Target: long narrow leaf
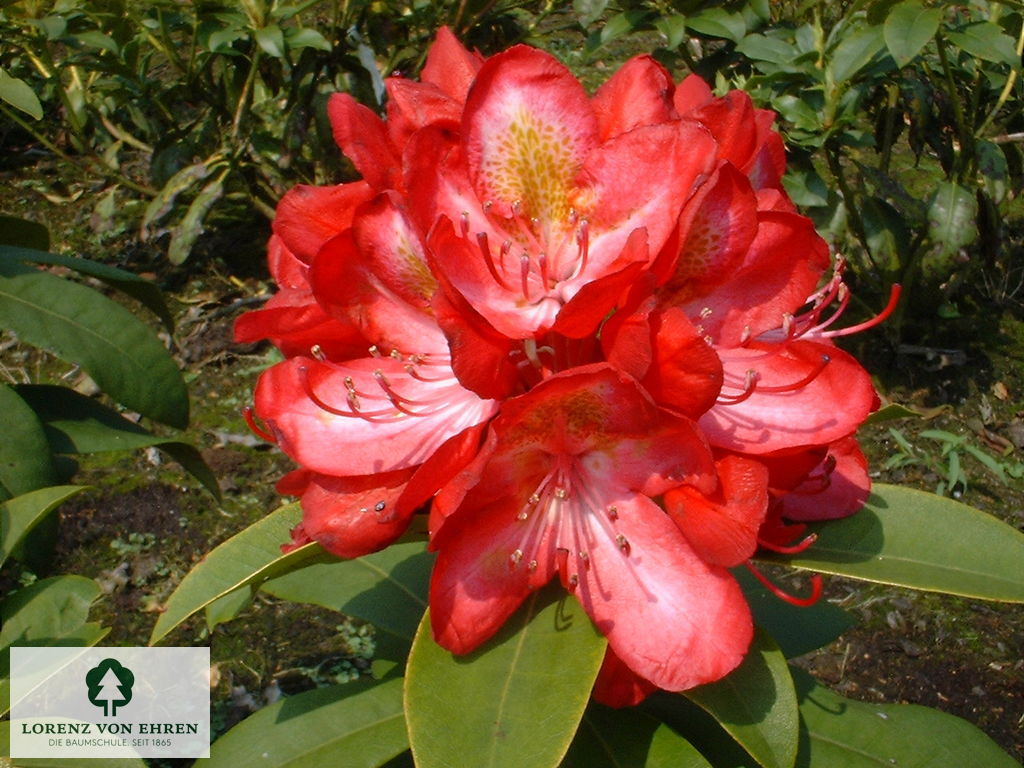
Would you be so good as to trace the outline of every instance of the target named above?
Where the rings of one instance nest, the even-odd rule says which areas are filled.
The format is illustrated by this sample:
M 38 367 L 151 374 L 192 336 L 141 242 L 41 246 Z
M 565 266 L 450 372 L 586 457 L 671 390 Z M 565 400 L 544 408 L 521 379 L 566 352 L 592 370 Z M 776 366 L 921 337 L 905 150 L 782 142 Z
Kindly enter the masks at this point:
M 264 581 L 307 563 L 331 557 L 317 544 L 308 544 L 286 554 L 281 553 L 281 545 L 290 541 L 290 531 L 302 518 L 298 504 L 290 504 L 280 508 L 214 549 L 188 573 L 168 600 L 151 634 L 150 644 L 154 644 L 191 615 L 223 596 L 243 587 L 255 589 Z
M 35 412 L 16 391 L 6 384 L 0 383 L 0 421 L 2 425 L 0 446 L 0 498 L 11 498 L 58 482 L 57 472 L 53 464 L 52 456 L 43 425 Z
M 50 450 L 58 454 L 94 453 L 110 451 L 131 450 L 154 446 L 179 463 L 219 500 L 220 494 L 217 479 L 196 448 L 175 438 L 159 437 L 96 401 L 64 387 L 49 385 L 18 385 L 15 390 L 33 409 L 42 422 Z
M 80 365 L 108 395 L 124 405 L 158 421 L 183 429 L 188 424 L 188 399 L 186 387 L 173 360 L 156 336 L 128 310 L 93 290 L 22 264 L 3 261 L 0 265 L 0 326 L 14 331 L 23 342 L 49 349 L 62 358 Z
M 427 605 L 427 591 L 434 557 L 420 541 L 394 544 L 382 551 L 349 560 L 312 564 L 266 582 L 262 590 L 282 599 L 319 605 L 370 622 L 377 628 L 389 632 L 411 644 Z
M 89 487 L 83 486 L 66 485 L 42 488 L 10 499 L 0 504 L 0 565 L 4 562 L 28 533 L 60 504 Z
M 788 556 L 764 555 L 763 559 L 807 569 L 877 582 L 992 600 L 1024 603 L 1024 534 L 990 515 L 955 501 L 919 491 L 886 484 L 876 484 L 866 506 L 854 516 L 813 526 L 819 539 L 800 555 Z
M 410 654 L 406 674 L 406 712 L 413 755 L 419 768 L 465 765 L 466 756 L 473 756 L 475 768 L 555 768 L 565 755 L 585 709 L 591 689 L 604 656 L 606 642 L 577 603 L 555 585 L 530 596 L 519 611 L 508 620 L 497 635 L 473 653 L 457 658 L 433 641 L 429 613 L 424 616 Z
M 962 719 L 927 707 L 901 704 L 873 704 L 846 699 L 821 686 L 807 673 L 794 668 L 793 675 L 798 687 L 802 730 L 805 734 L 796 766 L 800 768 L 877 768 L 881 766 L 899 766 L 903 768 L 930 768 L 941 766 L 964 768 L 1019 768 L 1018 764 L 976 727 Z
M 766 633 L 758 630 L 751 648 L 740 667 L 721 680 L 686 691 L 685 695 L 712 715 L 760 765 L 766 768 L 791 768 L 795 762 L 799 730 L 796 694 L 784 655 Z
M 11 768 L 94 768 L 97 764 L 96 758 L 72 758 L 55 756 L 42 758 L 19 758 L 11 761 Z M 141 758 L 105 758 L 102 762 L 103 768 L 147 768 L 146 762 Z M 0 726 L 0 755 L 10 755 L 10 721 L 1 721 Z
M 211 768 L 234 768 L 238 766 L 260 766 L 266 768 L 321 768 L 325 766 L 344 766 L 348 768 L 376 768 L 408 748 L 402 705 L 402 679 L 391 680 L 368 683 L 355 682 L 297 694 L 261 710 L 237 725 L 212 745 L 210 759 L 200 763 Z
M 0 246 L 0 259 L 13 259 L 24 262 L 68 267 L 81 274 L 96 278 L 142 303 L 159 318 L 170 333 L 174 331 L 174 320 L 168 309 L 162 293 L 157 285 L 128 271 L 86 259 L 56 254 L 41 250 L 4 246 Z
M 579 729 L 561 768 L 622 768 L 626 766 L 633 768 L 711 768 L 711 764 L 683 737 L 658 720 L 634 708 L 612 709 L 591 703 L 584 716 Z

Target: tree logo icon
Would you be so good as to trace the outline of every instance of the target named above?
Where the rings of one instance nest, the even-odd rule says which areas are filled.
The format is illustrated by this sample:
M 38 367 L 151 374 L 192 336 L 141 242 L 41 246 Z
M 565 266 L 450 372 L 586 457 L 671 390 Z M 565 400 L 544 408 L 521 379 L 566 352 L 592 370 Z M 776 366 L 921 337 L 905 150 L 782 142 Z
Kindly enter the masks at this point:
M 135 677 L 131 670 L 123 666 L 115 659 L 109 658 L 104 660 L 86 673 L 85 680 L 88 687 L 88 700 L 97 707 L 103 707 L 104 716 L 115 716 L 117 707 L 128 704 L 131 700 Z

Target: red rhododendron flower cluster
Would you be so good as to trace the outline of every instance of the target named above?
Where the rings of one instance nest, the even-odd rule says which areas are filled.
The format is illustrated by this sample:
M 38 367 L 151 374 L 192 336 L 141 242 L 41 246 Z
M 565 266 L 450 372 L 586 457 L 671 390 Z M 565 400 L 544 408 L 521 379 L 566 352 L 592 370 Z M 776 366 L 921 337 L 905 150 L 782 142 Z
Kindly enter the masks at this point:
M 851 515 L 869 492 L 865 462 L 852 434 L 878 403 L 868 376 L 856 361 L 832 344 L 832 325 L 849 299 L 840 272 L 809 220 L 796 213 L 780 182 L 786 158 L 770 112 L 756 109 L 741 91 L 718 98 L 694 75 L 677 85 L 660 65 L 646 55 L 631 60 L 591 97 L 551 55 L 521 45 L 485 60 L 441 30 L 419 81 L 389 78 L 386 120 L 342 93 L 328 105 L 336 140 L 363 180 L 331 187 L 297 186 L 281 200 L 269 249 L 271 271 L 281 290 L 264 308 L 239 319 L 238 340 L 271 339 L 288 358 L 261 375 L 254 406 L 268 436 L 300 465 L 279 487 L 302 498 L 303 521 L 293 534 L 297 545 L 314 539 L 340 557 L 360 556 L 392 543 L 429 501 L 430 546 L 438 553 L 429 596 L 435 639 L 454 653 L 469 652 L 490 637 L 531 591 L 556 578 L 577 598 L 610 644 L 594 695 L 611 704 L 633 703 L 655 688 L 677 691 L 721 678 L 739 664 L 753 635 L 749 606 L 727 569 L 749 560 L 759 545 L 782 550 L 802 533 L 800 522 Z

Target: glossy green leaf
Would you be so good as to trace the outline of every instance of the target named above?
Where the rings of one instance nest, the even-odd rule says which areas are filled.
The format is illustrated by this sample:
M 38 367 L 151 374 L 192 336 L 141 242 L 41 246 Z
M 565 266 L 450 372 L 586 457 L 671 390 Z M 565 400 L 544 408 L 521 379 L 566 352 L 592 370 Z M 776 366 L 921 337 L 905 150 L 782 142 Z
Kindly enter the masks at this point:
M 0 259 L 0 326 L 14 331 L 23 342 L 51 350 L 61 358 L 80 365 L 108 395 L 124 405 L 158 421 L 183 429 L 188 423 L 188 396 L 182 377 L 168 351 L 150 329 L 125 308 L 92 289 L 22 264 Z
M 743 38 L 737 46 L 736 51 L 751 59 L 781 65 L 791 64 L 801 54 L 795 47 L 781 40 L 758 34 L 751 34 Z
M 560 768 L 690 768 L 711 768 L 711 764 L 685 739 L 662 722 L 635 708 L 612 709 L 592 702 L 585 713 L 568 753 L 562 763 Z
M 655 691 L 639 707 L 673 729 L 690 743 L 716 768 L 757 768 L 758 764 L 711 715 L 681 694 Z
M 829 205 L 829 190 L 825 182 L 813 167 L 809 168 L 799 168 L 789 167 L 783 179 L 783 185 L 795 204 L 802 207 L 819 207 Z
M 851 78 L 871 61 L 886 45 L 881 27 L 869 27 L 848 35 L 844 35 L 832 53 L 830 64 L 834 81 L 838 84 Z
M 22 80 L 9 75 L 0 68 L 0 100 L 31 116 L 33 119 L 40 120 L 43 116 L 42 106 L 37 96 L 30 86 Z
M 50 246 L 49 230 L 46 226 L 38 222 L 25 219 L 18 217 L 0 214 L 0 245 L 15 246 L 30 249 L 37 249 L 44 252 L 48 250 Z
M 87 46 L 110 52 L 116 56 L 120 52 L 117 43 L 108 35 L 97 29 L 84 31 L 70 36 L 76 41 Z
M 13 388 L 4 383 L 0 383 L 0 411 L 3 415 L 3 437 L 0 441 L 0 493 L 3 498 L 11 498 L 58 482 L 58 477 L 42 423 L 33 409 Z
M 976 727 L 962 719 L 930 708 L 906 704 L 873 704 L 846 699 L 821 686 L 806 672 L 794 668 L 793 673 L 800 701 L 801 729 L 801 749 L 796 764 L 798 768 L 878 768 L 882 766 L 898 766 L 902 768 L 1015 768 L 1019 765 Z
M 2 758 L 10 762 L 0 762 L 6 768 L 96 768 L 98 762 L 96 758 L 71 758 L 47 757 L 45 758 Z M 141 758 L 103 758 L 102 763 L 102 768 L 147 768 L 146 762 Z M 0 755 L 10 755 L 10 721 L 0 721 Z
M 778 598 L 753 577 L 747 569 L 741 566 L 731 571 L 743 590 L 756 624 L 770 635 L 787 658 L 799 656 L 826 645 L 836 639 L 856 623 L 855 618 L 846 611 L 824 600 L 820 600 L 811 606 L 795 606 Z
M 972 56 L 988 61 L 1005 64 L 1014 69 L 1021 68 L 1021 55 L 1016 51 L 1014 39 L 1006 34 L 999 25 L 991 22 L 983 21 L 964 26 L 959 31 L 948 34 L 949 40 Z
M 467 756 L 473 755 L 474 768 L 556 767 L 566 752 L 581 719 L 607 645 L 577 602 L 555 584 L 532 594 L 491 640 L 470 654 L 455 657 L 433 641 L 428 611 L 421 623 L 408 660 L 405 691 L 407 720 L 412 749 L 418 768 L 464 765 Z
M 171 212 L 179 195 L 183 192 L 207 177 L 213 169 L 212 161 L 216 158 L 207 158 L 205 161 L 189 165 L 175 172 L 166 182 L 159 192 L 146 207 L 140 227 L 140 238 L 145 241 L 150 227 Z
M 65 501 L 89 486 L 81 486 L 66 485 L 42 488 L 10 499 L 0 504 L 0 565 L 6 560 L 29 531 L 58 506 Z
M 0 248 L 0 258 L 12 258 L 29 263 L 43 264 L 67 267 L 81 274 L 96 278 L 138 301 L 155 314 L 169 331 L 174 331 L 174 322 L 161 291 L 155 283 L 135 275 L 130 272 L 87 259 L 56 254 L 32 248 Z
M 67 575 L 48 578 L 18 590 L 0 602 L 0 716 L 10 709 L 10 655 L 7 651 L 8 646 L 91 646 L 99 642 L 109 631 L 96 623 L 87 621 L 89 609 L 101 590 L 94 580 L 75 575 Z
M 67 388 L 53 385 L 19 385 L 15 390 L 34 411 L 41 421 L 50 449 L 57 454 L 95 453 L 100 452 L 137 449 L 154 446 L 178 462 L 219 500 L 220 492 L 216 477 L 195 447 L 173 438 L 158 437 L 98 402 Z
M 384 630 L 411 643 L 427 606 L 427 593 L 434 556 L 426 551 L 422 542 L 405 542 L 392 545 L 384 550 L 354 559 L 312 564 L 266 582 L 261 589 L 281 599 L 319 605 L 372 623 L 377 629 Z
M 703 35 L 723 38 L 738 43 L 747 33 L 746 23 L 739 13 L 730 13 L 721 8 L 711 7 L 703 10 L 687 18 L 687 26 L 693 31 Z
M 758 555 L 759 559 L 769 560 L 807 569 L 877 582 L 992 600 L 1024 603 L 1024 534 L 988 514 L 953 500 L 916 490 L 887 484 L 876 484 L 864 508 L 852 517 L 812 525 L 818 541 L 802 553 L 790 556 Z
M 237 40 L 248 38 L 248 33 L 244 30 L 235 26 L 231 26 L 212 32 L 208 39 L 209 50 L 219 54 L 236 55 L 239 53 L 233 49 L 232 44 Z
M 886 19 L 883 28 L 884 38 L 889 51 L 899 67 L 905 66 L 917 56 L 928 42 L 935 36 L 942 18 L 943 12 L 940 8 L 926 8 L 917 0 L 907 0 L 895 6 Z
M 188 257 L 196 241 L 203 230 L 205 220 L 211 209 L 223 195 L 225 190 L 222 175 L 206 184 L 190 205 L 181 221 L 171 229 L 171 239 L 168 249 L 168 259 L 173 264 L 182 264 Z
M 220 624 L 234 619 L 253 603 L 253 591 L 247 587 L 243 587 L 228 593 L 207 604 L 204 609 L 205 620 L 208 630 L 212 630 Z
M 283 33 L 280 27 L 276 25 L 272 25 L 255 30 L 254 36 L 257 42 L 264 52 L 275 58 L 283 58 L 285 55 L 285 46 Z
M 381 682 L 355 682 L 310 691 L 286 698 L 257 712 L 234 727 L 212 745 L 209 759 L 200 764 L 212 768 L 235 768 L 239 766 L 261 766 L 265 768 L 321 768 L 325 766 L 344 766 L 348 768 L 376 768 L 407 749 L 408 744 L 402 708 L 402 679 L 392 679 Z
M 296 502 L 278 509 L 215 548 L 189 572 L 166 602 L 164 611 L 159 617 L 150 637 L 150 644 L 156 643 L 180 623 L 215 600 L 240 588 L 256 589 L 266 580 L 307 563 L 331 557 L 316 543 L 307 544 L 283 555 L 280 547 L 291 540 L 290 531 L 301 519 L 301 510 Z
M 723 679 L 684 692 L 685 696 L 696 703 L 715 718 L 721 726 L 765 768 L 791 768 L 795 760 L 799 730 L 796 695 L 784 655 L 765 632 L 758 630 L 750 649 L 739 667 Z
M 971 243 L 977 238 L 978 232 L 976 224 L 977 201 L 973 192 L 951 181 L 942 183 L 932 196 L 928 211 L 928 235 L 941 254 L 948 255 Z
M 907 226 L 906 217 L 885 200 L 874 196 L 864 196 L 858 198 L 866 239 L 874 262 L 889 274 L 896 275 L 902 272 L 903 260 L 907 259 L 911 251 L 911 234 Z
M 288 48 L 295 50 L 303 48 L 311 48 L 328 52 L 332 51 L 332 45 L 322 34 L 311 28 L 299 28 L 289 27 L 284 30 L 284 37 Z
M 646 19 L 646 14 L 639 11 L 628 11 L 616 14 L 607 20 L 600 30 L 588 36 L 585 47 L 587 53 L 591 53 L 603 46 L 630 33 L 643 24 Z
M 102 593 L 94 580 L 75 575 L 67 575 L 48 578 L 34 583 L 15 592 L 0 602 L 0 618 L 3 624 L 0 634 L 0 648 L 6 648 L 12 645 L 79 645 L 79 642 L 63 642 L 68 639 L 76 640 L 86 622 L 91 603 Z M 8 662 L 9 655 L 3 654 Z
M 871 414 L 864 422 L 865 425 L 880 423 L 888 421 L 911 417 L 916 418 L 924 418 L 924 414 L 898 403 L 890 403 Z
M 660 15 L 655 21 L 655 28 L 666 38 L 666 47 L 671 50 L 675 50 L 687 40 L 686 20 L 685 16 L 678 14 Z
M 572 6 L 578 22 L 581 27 L 586 27 L 598 20 L 608 7 L 608 0 L 573 0 Z
M 981 174 L 984 187 L 996 205 L 1001 203 L 1006 199 L 1008 184 L 1010 180 L 1009 167 L 1004 151 L 1000 146 L 992 142 L 983 140 L 976 143 L 976 150 L 979 174 Z

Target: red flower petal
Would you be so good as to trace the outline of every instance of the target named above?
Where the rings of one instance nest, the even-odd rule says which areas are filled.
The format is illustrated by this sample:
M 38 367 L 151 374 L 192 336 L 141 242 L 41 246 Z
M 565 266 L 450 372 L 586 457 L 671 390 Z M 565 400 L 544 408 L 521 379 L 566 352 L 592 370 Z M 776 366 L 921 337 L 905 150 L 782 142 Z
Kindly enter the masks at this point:
M 802 483 L 781 497 L 783 517 L 796 521 L 812 521 L 842 518 L 855 513 L 864 505 L 870 493 L 871 483 L 867 470 L 867 461 L 855 438 L 847 437 L 829 446 L 827 458 L 807 476 Z
M 533 48 L 516 46 L 489 59 L 480 70 L 467 100 L 463 125 L 470 177 L 481 200 L 493 202 L 496 215 L 511 216 L 513 203 L 520 202 L 525 218 L 536 218 L 543 222 L 566 222 L 574 202 L 571 195 L 576 175 L 585 158 L 597 146 L 597 124 L 586 94 L 578 81 L 554 57 Z
M 416 378 L 404 363 L 389 358 L 353 360 L 344 364 L 323 363 L 305 358 L 294 358 L 268 369 L 260 378 L 255 394 L 256 412 L 276 435 L 282 449 L 300 464 L 319 473 L 337 476 L 366 475 L 417 466 L 427 460 L 448 438 L 490 417 L 497 405 L 480 399 L 457 383 L 446 365 L 426 366 L 431 382 Z M 388 396 L 388 389 L 394 393 L 405 412 Z M 319 404 L 310 398 L 310 391 L 319 399 Z
M 722 386 L 723 368 L 717 354 L 698 332 L 679 308 L 671 309 L 651 315 L 652 346 L 652 362 L 642 383 L 653 398 L 660 405 L 695 420 L 714 405 Z
M 592 693 L 594 699 L 604 705 L 617 708 L 638 705 L 651 693 L 658 688 L 632 671 L 610 649 L 607 650 Z
M 868 374 L 851 356 L 835 347 L 807 341 L 774 345 L 766 344 L 721 351 L 726 380 L 733 389 L 723 389 L 723 396 L 740 390 L 747 371 L 755 370 L 760 377 L 753 395 L 736 404 L 718 404 L 700 419 L 700 425 L 714 446 L 733 451 L 757 455 L 830 443 L 852 433 L 874 408 L 876 396 Z
M 727 456 L 716 462 L 720 482 L 719 487 L 713 494 L 706 495 L 686 486 L 668 491 L 665 495 L 665 508 L 677 526 L 700 557 L 708 563 L 725 567 L 733 567 L 750 558 L 757 548 L 757 533 L 766 515 L 768 504 L 768 472 L 761 463 L 738 456 Z
M 644 497 L 618 500 L 620 512 L 617 529 L 628 543 L 628 554 L 612 537 L 594 539 L 590 552 L 591 569 L 579 573 L 579 587 L 575 594 L 600 631 L 607 636 L 610 649 L 633 671 L 660 689 L 679 691 L 722 678 L 742 661 L 752 636 L 752 622 L 747 604 L 737 584 L 724 569 L 706 565 L 662 510 Z
M 373 195 L 372 190 L 364 181 L 330 187 L 319 187 L 299 185 L 289 190 L 279 202 L 273 227 L 283 244 L 298 260 L 307 265 L 311 264 L 320 247 L 330 239 L 351 226 L 355 209 Z
M 391 142 L 385 124 L 378 115 L 346 93 L 335 93 L 329 98 L 327 110 L 335 140 L 342 151 L 351 161 L 367 183 L 376 190 L 400 188 L 402 182 L 400 154 Z
M 632 58 L 621 67 L 603 84 L 599 87 L 593 99 L 593 107 L 598 120 L 600 137 L 602 141 L 641 126 L 667 122 L 678 116 L 672 103 L 674 84 L 668 70 L 649 56 L 643 55 Z
M 338 557 L 347 558 L 358 557 L 383 548 L 399 537 L 408 526 L 412 509 L 404 514 L 396 514 L 397 503 L 413 470 L 400 470 L 359 477 L 334 477 L 321 474 L 313 474 L 301 500 L 303 510 L 302 529 L 307 536 L 318 542 L 327 550 Z
M 477 52 L 469 52 L 458 40 L 447 26 L 442 26 L 438 31 L 434 42 L 428 52 L 427 58 L 421 74 L 422 81 L 436 86 L 445 92 L 452 99 L 461 103 L 465 101 L 469 89 L 476 75 L 484 61 L 484 57 Z

